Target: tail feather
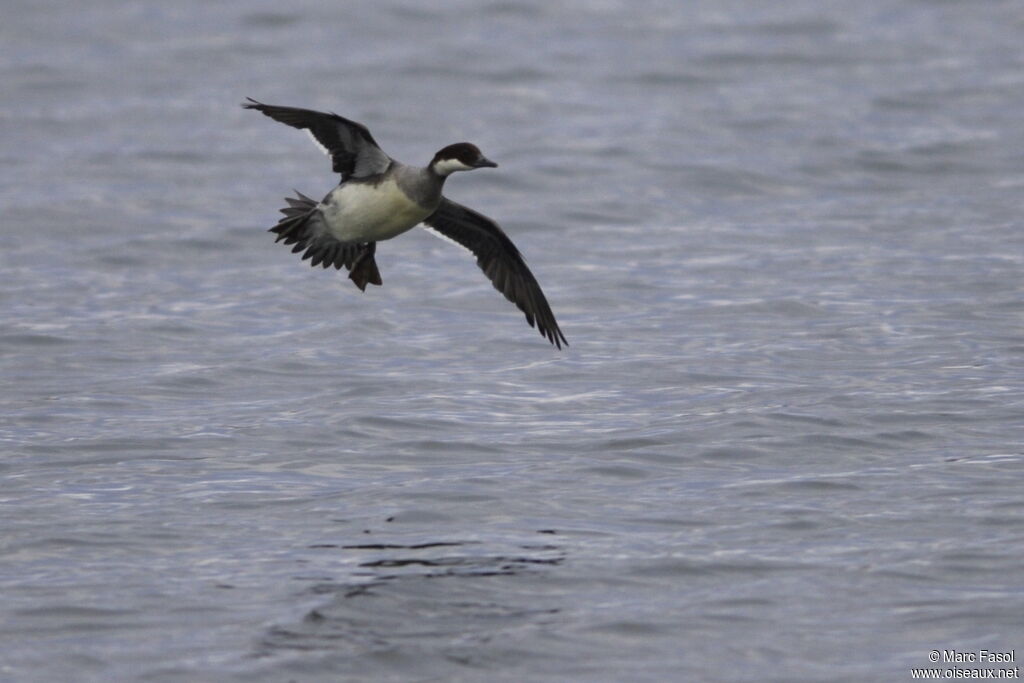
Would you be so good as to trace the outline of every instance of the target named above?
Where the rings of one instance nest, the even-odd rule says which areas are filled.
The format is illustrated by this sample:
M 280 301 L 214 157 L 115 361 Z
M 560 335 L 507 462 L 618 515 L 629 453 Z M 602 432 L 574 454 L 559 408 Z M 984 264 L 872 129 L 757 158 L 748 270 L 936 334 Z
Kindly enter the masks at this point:
M 290 206 L 280 210 L 284 216 L 270 231 L 277 234 L 276 242 L 284 239 L 286 244 L 308 241 L 314 236 L 310 234 L 309 223 L 314 216 L 317 203 L 297 192 L 302 199 L 285 198 Z
M 382 280 L 379 271 L 375 262 L 375 254 L 376 242 L 371 242 L 363 246 L 365 247 L 359 254 L 351 268 L 349 277 L 361 291 L 365 291 L 366 284 L 382 285 Z
M 382 280 L 374 258 L 371 256 L 360 263 L 351 270 L 349 277 L 361 291 L 365 291 L 367 284 L 382 285 Z
M 318 202 L 296 190 L 296 197 L 286 197 L 287 206 L 279 210 L 284 215 L 269 231 L 276 234 L 276 241 L 292 246 L 292 253 L 304 252 L 301 260 L 309 260 L 312 267 L 320 266 L 326 269 L 332 265 L 339 270 L 344 267 L 350 271 L 359 267 L 357 276 L 352 279 L 363 290 L 367 283 L 381 284 L 381 279 L 368 244 L 342 243 L 325 231 L 318 209 Z M 369 250 L 368 261 L 365 256 Z

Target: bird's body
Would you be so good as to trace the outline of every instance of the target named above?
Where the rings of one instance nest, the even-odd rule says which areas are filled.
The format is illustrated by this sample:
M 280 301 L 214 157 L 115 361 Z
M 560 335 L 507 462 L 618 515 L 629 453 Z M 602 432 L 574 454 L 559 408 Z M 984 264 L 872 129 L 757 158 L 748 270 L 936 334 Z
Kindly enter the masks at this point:
M 495 166 L 471 143 L 456 143 L 440 150 L 427 167 L 409 166 L 393 160 L 379 148 L 366 126 L 336 115 L 295 108 L 267 105 L 251 100 L 243 105 L 293 127 L 307 130 L 318 144 L 332 157 L 334 171 L 342 175 L 341 183 L 319 203 L 297 192 L 299 198 L 287 198 L 288 207 L 281 210 L 284 216 L 272 230 L 284 244 L 294 244 L 293 252 L 305 251 L 302 259 L 310 259 L 312 265 L 347 267 L 353 282 L 363 291 L 367 284 L 383 284 L 374 259 L 376 242 L 391 239 L 422 223 L 439 235 L 459 244 L 477 256 L 477 263 L 499 291 L 523 311 L 529 323 L 558 348 L 567 343 L 540 288 L 513 243 L 494 221 L 441 195 L 446 178 L 453 172 Z
M 394 164 L 387 173 L 368 181 L 350 180 L 341 184 L 329 193 L 320 204 L 320 209 L 331 236 L 345 242 L 360 242 L 381 241 L 393 238 L 415 227 L 436 210 L 441 198 L 441 184 L 420 169 Z

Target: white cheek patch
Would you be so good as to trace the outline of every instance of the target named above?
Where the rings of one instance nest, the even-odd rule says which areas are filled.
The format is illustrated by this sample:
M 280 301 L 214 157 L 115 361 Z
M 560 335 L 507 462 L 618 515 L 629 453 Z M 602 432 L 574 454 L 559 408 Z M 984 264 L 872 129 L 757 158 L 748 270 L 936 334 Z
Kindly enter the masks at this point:
M 471 254 L 473 254 L 472 250 L 468 248 L 437 230 L 429 226 L 425 225 L 423 226 L 427 231 L 427 232 L 444 241 L 454 245 L 466 251 Z
M 435 171 L 440 175 L 445 176 L 456 171 L 461 171 L 472 170 L 473 167 L 466 165 L 462 161 L 452 158 L 454 159 L 444 159 L 437 162 L 434 167 Z

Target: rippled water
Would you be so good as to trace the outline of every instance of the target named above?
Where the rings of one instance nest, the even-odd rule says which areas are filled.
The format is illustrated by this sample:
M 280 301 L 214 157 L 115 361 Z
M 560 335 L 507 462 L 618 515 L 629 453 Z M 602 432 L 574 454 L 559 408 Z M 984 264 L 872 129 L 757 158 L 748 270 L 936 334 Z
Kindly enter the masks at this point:
M 484 2 L 118 3 L 10 2 L 1 25 L 0 196 L 4 233 L 0 298 L 0 678 L 13 681 L 656 680 L 908 680 L 932 650 L 1019 649 L 1024 633 L 1024 302 L 1021 194 L 1024 189 L 1024 12 L 1015 0 L 815 2 Z M 421 164 L 448 141 L 473 140 L 502 168 L 452 178 L 447 193 L 502 222 L 531 263 L 572 346 L 559 354 L 495 292 L 464 253 L 417 231 L 377 250 L 385 285 L 362 294 L 337 273 L 311 270 L 265 234 L 291 187 L 318 197 L 335 183 L 327 162 L 304 136 L 236 106 L 244 98 L 337 111 L 367 124 L 389 154 Z

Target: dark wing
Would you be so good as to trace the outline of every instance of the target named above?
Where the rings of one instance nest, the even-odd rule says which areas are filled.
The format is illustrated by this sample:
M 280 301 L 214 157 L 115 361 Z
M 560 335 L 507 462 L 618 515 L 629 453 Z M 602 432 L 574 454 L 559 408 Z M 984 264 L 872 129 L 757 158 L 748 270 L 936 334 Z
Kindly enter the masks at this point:
M 247 98 L 249 102 L 243 103 L 243 107 L 256 110 L 277 121 L 298 129 L 306 129 L 318 144 L 332 157 L 334 171 L 341 174 L 343 182 L 350 177 L 361 178 L 386 172 L 392 160 L 379 147 L 367 128 L 363 125 L 332 113 L 325 113 L 304 109 L 269 105 Z
M 435 212 L 423 221 L 428 227 L 471 251 L 477 258 L 477 263 L 498 290 L 522 311 L 531 327 L 535 325 L 542 335 L 558 348 L 568 344 L 556 321 L 542 290 L 516 247 L 495 222 L 480 213 L 442 197 L 440 205 Z

